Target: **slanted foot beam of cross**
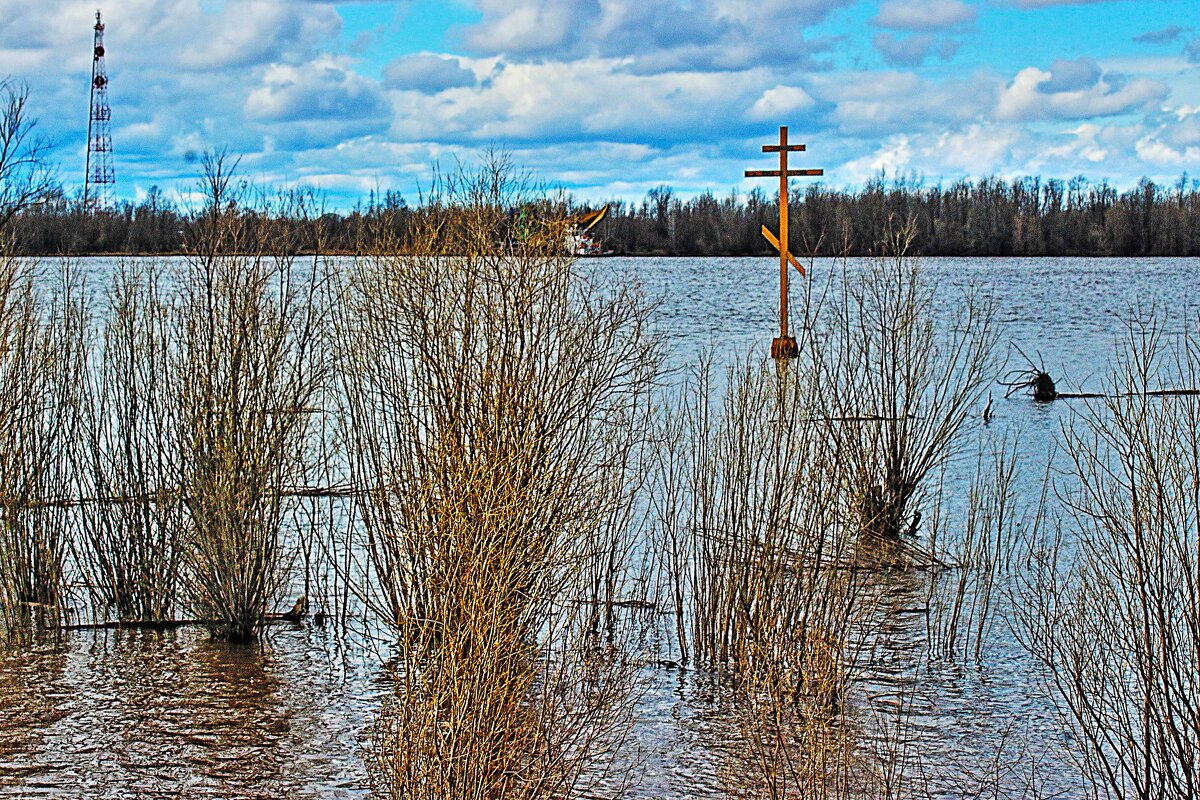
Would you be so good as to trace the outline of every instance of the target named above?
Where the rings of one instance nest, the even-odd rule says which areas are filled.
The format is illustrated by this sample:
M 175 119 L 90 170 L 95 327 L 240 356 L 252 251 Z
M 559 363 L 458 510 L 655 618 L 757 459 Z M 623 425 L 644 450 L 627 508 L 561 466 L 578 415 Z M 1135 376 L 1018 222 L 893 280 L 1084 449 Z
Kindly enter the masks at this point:
M 762 152 L 779 152 L 779 170 L 746 170 L 745 177 L 779 177 L 779 236 L 775 237 L 765 225 L 762 229 L 762 234 L 780 253 L 780 336 L 772 340 L 771 355 L 774 359 L 788 359 L 799 354 L 795 339 L 789 335 L 788 322 L 788 264 L 792 265 L 803 275 L 805 271 L 788 249 L 788 181 L 789 177 L 820 176 L 824 174 L 822 169 L 789 170 L 788 165 L 788 153 L 806 151 L 804 144 L 788 144 L 788 128 L 782 125 L 779 130 L 779 143 L 775 145 L 762 145 Z

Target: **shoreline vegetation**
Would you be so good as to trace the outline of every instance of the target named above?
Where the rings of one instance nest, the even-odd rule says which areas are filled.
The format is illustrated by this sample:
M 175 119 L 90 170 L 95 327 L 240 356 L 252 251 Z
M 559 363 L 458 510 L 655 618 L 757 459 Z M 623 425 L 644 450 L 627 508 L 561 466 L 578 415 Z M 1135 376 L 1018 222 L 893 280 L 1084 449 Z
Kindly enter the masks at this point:
M 1168 186 L 1144 179 L 1134 188 L 1120 192 L 1106 182 L 1093 183 L 1081 176 L 1068 181 L 1030 177 L 1007 181 L 994 177 L 928 186 L 914 178 L 888 179 L 881 174 L 856 191 L 839 191 L 818 183 L 792 192 L 789 225 L 798 252 L 816 256 L 877 256 L 889 229 L 910 221 L 914 227 L 913 256 L 1200 256 L 1200 182 L 1185 175 Z M 778 220 L 777 201 L 760 191 L 722 197 L 707 193 L 684 200 L 666 186 L 653 188 L 640 203 L 615 201 L 594 235 L 615 256 L 773 256 L 759 229 Z M 194 214 L 168 201 L 158 187 L 151 187 L 143 201 L 122 202 L 106 213 L 95 213 L 58 191 L 13 215 L 6 227 L 11 253 L 24 256 L 84 255 L 183 255 L 189 251 L 189 222 Z M 314 220 L 289 219 L 278 210 L 267 217 L 251 216 L 247 222 L 287 229 L 300 253 L 313 253 L 319 236 L 323 255 L 353 255 L 371 250 L 376 236 L 403 242 L 423 211 L 395 192 L 387 192 L 343 213 L 319 211 Z M 523 211 L 548 219 L 588 207 L 564 196 Z M 515 219 L 523 210 L 514 206 L 507 212 Z

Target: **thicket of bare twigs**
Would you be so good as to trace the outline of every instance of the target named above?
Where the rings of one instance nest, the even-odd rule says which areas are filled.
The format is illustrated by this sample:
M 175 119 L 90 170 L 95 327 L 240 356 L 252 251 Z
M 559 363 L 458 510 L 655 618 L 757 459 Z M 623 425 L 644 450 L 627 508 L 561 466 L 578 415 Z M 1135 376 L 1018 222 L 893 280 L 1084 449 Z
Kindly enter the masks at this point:
M 82 320 L 69 279 L 56 288 L 34 274 L 35 265 L 7 257 L 0 248 L 0 489 L 0 630 L 14 630 L 29 624 L 56 624 L 62 616 L 66 594 L 66 566 L 71 537 L 68 518 L 55 506 L 58 499 L 69 495 L 74 487 L 70 461 L 65 457 L 75 432 L 74 412 L 81 361 L 78 331 Z
M 427 206 L 408 240 L 358 260 L 347 288 L 341 329 L 350 463 L 356 483 L 363 488 L 362 521 L 372 576 L 365 595 L 397 631 L 396 690 L 382 713 L 375 740 L 374 773 L 378 786 L 391 797 L 424 798 L 563 797 L 602 765 L 628 720 L 633 666 L 615 604 L 628 581 L 631 512 L 647 430 L 648 396 L 660 365 L 660 342 L 648 328 L 650 307 L 631 287 L 586 277 L 564 252 L 562 225 L 551 222 L 520 232 L 509 227 L 506 209 L 516 205 L 523 187 L 498 164 L 477 174 L 458 176 Z
M 157 263 L 141 265 L 121 264 L 96 314 L 100 331 L 98 351 L 85 375 L 83 401 L 80 406 L 81 430 L 75 454 L 85 495 L 96 500 L 81 517 L 82 537 L 76 549 L 82 575 L 98 608 L 126 622 L 155 622 L 172 620 L 178 609 L 185 529 L 180 488 L 182 461 L 178 399 L 172 386 L 173 308 L 171 291 L 163 285 L 171 279 Z
M 817 360 L 827 415 L 845 423 L 831 428 L 858 490 L 855 500 L 860 530 L 867 542 L 886 547 L 918 533 L 921 519 L 920 506 L 928 497 L 930 476 L 963 448 L 963 428 L 977 409 L 981 395 L 999 371 L 994 301 L 974 291 L 955 299 L 952 309 L 935 308 L 935 283 L 922 273 L 919 260 L 909 255 L 915 230 L 909 226 L 897 232 L 889 243 L 889 256 L 869 261 L 861 274 L 847 275 L 824 305 L 823 348 L 834 356 Z
M 1062 434 L 1074 471 L 1060 489 L 1068 513 L 1060 529 L 1033 549 L 1035 569 L 1023 577 L 1017 628 L 1029 650 L 1045 666 L 1045 677 L 1071 730 L 1082 773 L 1103 797 L 1189 799 L 1200 796 L 1200 536 L 1200 400 L 1196 396 L 1156 397 L 1147 393 L 1168 386 L 1196 386 L 1200 379 L 1200 342 L 1194 332 L 1169 337 L 1163 319 L 1134 313 L 1118 346 L 1103 399 L 1088 403 Z
M 253 636 L 280 595 L 290 557 L 283 528 L 320 448 L 309 437 L 315 399 L 330 381 L 326 323 L 331 300 L 327 276 L 319 259 L 297 259 L 297 244 L 268 226 L 254 225 L 254 208 L 269 208 L 268 200 L 248 198 L 244 187 L 232 183 L 234 163 L 221 154 L 209 154 L 206 161 L 206 204 L 190 230 L 193 249 L 181 264 L 129 263 L 120 266 L 95 317 L 99 344 L 87 374 L 82 401 L 77 407 L 83 434 L 74 448 L 85 500 L 76 562 L 102 616 L 139 624 L 176 620 L 183 611 L 209 624 L 222 636 L 241 640 Z M 295 220 L 309 214 L 306 198 L 284 195 L 272 211 Z
M 201 618 L 215 621 L 226 636 L 243 639 L 252 636 L 281 591 L 286 563 L 282 526 L 288 510 L 287 494 L 304 485 L 311 453 L 309 431 L 312 416 L 323 411 L 312 404 L 329 377 L 330 362 L 323 348 L 330 304 L 325 275 L 318 259 L 297 260 L 296 245 L 260 227 L 248 238 L 242 226 L 245 216 L 221 213 L 225 188 L 211 191 L 211 216 L 200 220 L 199 246 L 180 277 L 179 303 L 175 311 L 181 335 L 170 366 L 177 395 L 183 470 L 180 485 L 187 522 L 183 551 L 189 604 Z
M 733 687 L 734 715 L 741 721 L 743 757 L 735 759 L 732 790 L 757 797 L 846 796 L 870 791 L 871 766 L 860 755 L 861 733 L 845 713 L 858 653 L 880 616 L 879 600 L 888 583 L 875 569 L 930 565 L 932 556 L 915 542 L 930 477 L 961 449 L 968 415 L 998 368 L 992 308 L 984 299 L 970 294 L 949 313 L 935 308 L 932 287 L 906 252 L 912 233 L 902 231 L 892 243 L 893 257 L 873 261 L 858 273 L 847 267 L 825 285 L 804 284 L 799 356 L 784 367 L 744 361 L 734 364 L 718 387 L 706 363 L 679 392 L 667 416 L 654 493 L 681 658 L 726 676 Z

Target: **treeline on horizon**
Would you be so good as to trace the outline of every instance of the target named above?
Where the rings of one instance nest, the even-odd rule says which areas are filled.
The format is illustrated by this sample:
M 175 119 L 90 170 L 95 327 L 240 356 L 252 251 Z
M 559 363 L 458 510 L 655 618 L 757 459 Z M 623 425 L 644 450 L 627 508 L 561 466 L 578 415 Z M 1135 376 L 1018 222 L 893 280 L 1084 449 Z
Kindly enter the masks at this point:
M 1200 182 L 1184 175 L 1169 187 L 1144 179 L 1134 188 L 1121 192 L 1106 182 L 1092 183 L 1081 176 L 1068 181 L 1030 177 L 1007 181 L 994 177 L 928 186 L 915 179 L 886 180 L 881 174 L 856 191 L 841 191 L 819 184 L 794 189 L 790 202 L 791 250 L 798 255 L 868 255 L 899 225 L 913 220 L 917 233 L 913 248 L 922 255 L 1002 256 L 1200 256 Z M 652 189 L 640 203 L 612 201 L 607 218 L 592 232 L 605 249 L 619 255 L 712 256 L 773 254 L 759 229 L 777 227 L 777 199 L 762 190 L 719 198 L 710 193 L 683 200 L 666 186 Z M 167 254 L 185 251 L 192 214 L 168 201 L 155 187 L 141 203 L 124 202 L 105 214 L 90 212 L 79 202 L 60 195 L 17 215 L 9 225 L 16 252 L 24 255 Z M 320 247 L 327 252 L 357 253 L 384 233 L 402 242 L 414 211 L 398 193 L 388 192 L 346 213 L 324 213 L 319 216 Z M 296 237 L 313 237 L 311 220 L 296 221 Z

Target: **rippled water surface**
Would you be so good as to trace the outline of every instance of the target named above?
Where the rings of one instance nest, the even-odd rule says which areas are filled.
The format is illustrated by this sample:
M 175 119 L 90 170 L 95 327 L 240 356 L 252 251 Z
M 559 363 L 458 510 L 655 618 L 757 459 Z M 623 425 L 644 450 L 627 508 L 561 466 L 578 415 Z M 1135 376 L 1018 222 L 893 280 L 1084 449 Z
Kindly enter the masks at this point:
M 272 625 L 261 644 L 239 647 L 210 641 L 205 632 L 190 628 L 160 631 L 81 630 L 0 649 L 0 795 L 15 797 L 138 798 L 142 797 L 301 798 L 369 796 L 362 749 L 387 684 L 380 656 L 358 636 L 307 623 Z M 863 658 L 866 681 L 854 699 L 857 714 L 876 723 L 902 712 L 916 734 L 925 761 L 940 765 L 929 792 L 958 797 L 980 776 L 979 763 L 999 756 L 1005 785 L 1020 786 L 1035 767 L 1046 787 L 1074 797 L 1081 793 L 1065 755 L 1063 733 L 1033 668 L 1002 619 L 991 629 L 980 666 L 931 663 L 925 648 L 922 575 L 892 585 L 875 646 Z M 1045 364 L 1062 389 L 1098 390 L 1103 366 L 1124 318 L 1133 307 L 1165 311 L 1175 327 L 1197 319 L 1198 259 L 951 259 L 925 260 L 942 304 L 954 303 L 969 286 L 996 298 L 1006 349 L 1010 341 Z M 685 366 L 710 345 L 721 359 L 753 347 L 764 351 L 773 332 L 778 269 L 772 259 L 609 259 L 595 265 L 633 274 L 651 295 L 663 297 L 657 323 L 670 338 L 675 366 Z M 649 669 L 627 757 L 638 765 L 629 795 L 649 798 L 722 797 L 720 775 L 733 768 L 723 747 L 730 734 L 717 692 L 702 676 L 665 667 Z M 1035 494 L 1059 427 L 1071 412 L 1065 402 L 1037 406 L 1024 397 L 1004 401 L 997 386 L 995 420 L 987 436 L 1019 435 L 1024 492 Z M 945 483 L 950 505 L 964 494 L 971 462 L 954 466 Z M 811 270 L 817 283 L 842 267 L 824 260 Z M 96 259 L 90 269 L 101 274 L 112 264 Z

